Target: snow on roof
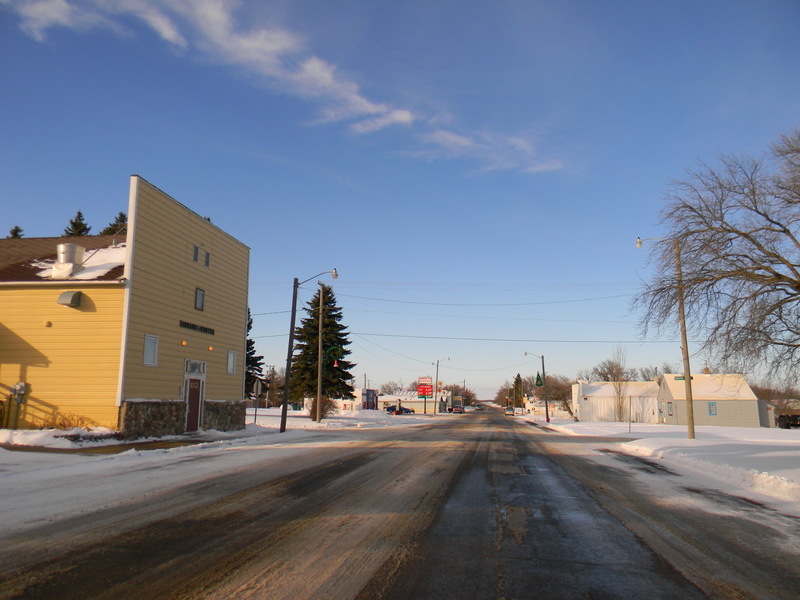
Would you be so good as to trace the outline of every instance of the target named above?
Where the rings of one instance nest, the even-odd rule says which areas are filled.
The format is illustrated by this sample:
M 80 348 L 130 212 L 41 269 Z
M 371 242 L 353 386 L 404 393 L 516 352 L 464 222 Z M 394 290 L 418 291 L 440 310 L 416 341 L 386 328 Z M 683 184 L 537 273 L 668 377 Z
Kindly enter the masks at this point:
M 691 379 L 692 387 L 692 395 L 694 399 L 743 400 L 756 400 L 757 398 L 741 374 L 693 374 Z M 685 381 L 682 374 L 665 374 L 662 379 L 663 385 L 667 387 L 672 398 L 677 400 L 685 399 Z
M 69 280 L 93 280 L 98 279 L 112 270 L 125 264 L 126 254 L 126 244 L 118 244 L 118 245 L 86 251 L 87 256 L 81 265 L 81 269 L 71 275 Z M 40 278 L 48 279 L 52 278 L 54 259 L 32 261 L 31 265 L 41 269 L 37 274 Z

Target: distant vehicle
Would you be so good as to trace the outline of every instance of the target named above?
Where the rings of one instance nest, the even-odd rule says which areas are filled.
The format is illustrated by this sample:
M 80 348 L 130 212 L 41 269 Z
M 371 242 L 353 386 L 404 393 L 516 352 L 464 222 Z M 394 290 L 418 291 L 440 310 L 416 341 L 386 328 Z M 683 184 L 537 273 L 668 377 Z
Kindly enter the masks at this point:
M 462 406 L 457 405 L 452 408 L 452 412 L 456 414 L 463 414 L 464 412 L 464 410 Z
M 474 407 L 475 410 L 481 410 L 483 409 L 483 405 L 479 404 Z
M 401 405 L 399 409 L 395 406 L 390 406 L 386 407 L 386 412 L 390 414 L 415 414 L 415 411 L 412 409 L 404 407 Z
M 504 411 L 504 415 L 509 416 L 514 416 L 515 412 L 514 413 L 514 408 L 510 406 L 507 406 Z
M 789 429 L 793 427 L 800 427 L 800 414 L 784 414 L 778 416 L 778 427 L 784 429 Z

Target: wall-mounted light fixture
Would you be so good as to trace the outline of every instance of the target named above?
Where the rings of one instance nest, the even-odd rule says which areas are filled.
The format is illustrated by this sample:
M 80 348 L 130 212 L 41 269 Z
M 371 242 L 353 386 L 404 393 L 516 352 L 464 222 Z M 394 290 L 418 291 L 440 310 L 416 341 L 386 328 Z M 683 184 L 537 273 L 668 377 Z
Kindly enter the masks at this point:
M 180 345 L 183 346 L 187 346 L 188 344 L 189 343 L 185 340 L 181 340 Z

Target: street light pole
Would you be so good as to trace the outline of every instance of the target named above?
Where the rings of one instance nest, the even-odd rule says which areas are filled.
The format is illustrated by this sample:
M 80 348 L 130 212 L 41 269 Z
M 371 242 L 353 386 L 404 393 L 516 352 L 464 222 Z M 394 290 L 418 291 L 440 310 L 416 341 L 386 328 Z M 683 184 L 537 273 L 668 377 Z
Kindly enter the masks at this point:
M 530 355 L 538 357 L 541 359 L 542 371 L 542 388 L 543 386 L 542 394 L 545 406 L 546 422 L 548 423 L 550 422 L 548 401 L 547 402 L 546 385 L 545 358 L 544 355 L 540 355 L 533 353 L 525 352 L 525 356 Z
M 678 308 L 678 317 L 681 334 L 681 346 L 683 362 L 683 372 L 686 402 L 688 439 L 695 439 L 692 384 L 688 346 L 688 339 L 685 315 L 684 289 L 681 259 L 681 252 L 679 238 L 673 240 L 676 270 L 676 292 Z M 636 247 L 641 248 L 644 240 L 637 236 Z M 649 239 L 660 239 L 658 238 L 644 238 Z
M 688 439 L 695 439 L 695 431 L 693 407 L 693 399 L 691 377 L 688 348 L 688 339 L 686 327 L 684 297 L 684 291 L 680 251 L 678 239 L 674 239 L 674 247 L 677 279 L 676 281 L 679 316 L 684 373 L 684 381 L 686 400 Z
M 326 273 L 331 273 L 333 279 L 338 279 L 338 273 L 335 268 L 330 271 L 324 271 L 301 282 L 295 277 L 293 280 L 293 291 L 290 321 L 289 338 L 285 371 L 283 400 L 281 409 L 280 432 L 282 433 L 286 431 L 287 416 L 290 391 L 290 376 L 292 363 L 296 314 L 297 296 L 299 285 L 307 282 Z
M 433 389 L 434 393 L 433 412 L 434 416 L 437 412 L 437 406 L 439 401 L 438 394 L 439 393 L 438 382 L 439 367 L 440 359 L 437 359 L 436 363 L 436 373 Z M 449 356 L 448 358 L 442 359 L 440 360 L 450 360 Z
M 324 286 L 320 280 L 319 285 L 318 338 L 317 392 L 315 422 L 321 422 L 322 416 L 321 403 L 322 405 L 322 380 L 323 358 L 323 321 L 324 309 L 323 298 Z

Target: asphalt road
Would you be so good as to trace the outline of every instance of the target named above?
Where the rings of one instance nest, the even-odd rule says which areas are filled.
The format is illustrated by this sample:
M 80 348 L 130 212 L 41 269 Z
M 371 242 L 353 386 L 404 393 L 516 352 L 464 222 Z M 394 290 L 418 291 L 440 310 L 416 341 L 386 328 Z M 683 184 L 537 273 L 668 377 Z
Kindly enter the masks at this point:
M 748 598 L 800 598 L 800 565 L 796 549 L 800 534 L 798 521 L 751 503 L 703 490 L 681 488 L 680 477 L 641 461 L 609 454 L 599 463 L 584 457 L 590 448 L 604 447 L 604 440 L 560 435 L 499 414 L 498 410 L 476 414 L 445 416 L 426 426 L 362 432 L 358 442 L 334 432 L 318 433 L 327 442 L 296 449 L 290 461 L 252 458 L 239 469 L 129 505 L 48 524 L 20 539 L 2 539 L 0 598 L 296 599 L 307 598 L 465 599 Z M 696 502 L 669 502 L 669 489 Z

